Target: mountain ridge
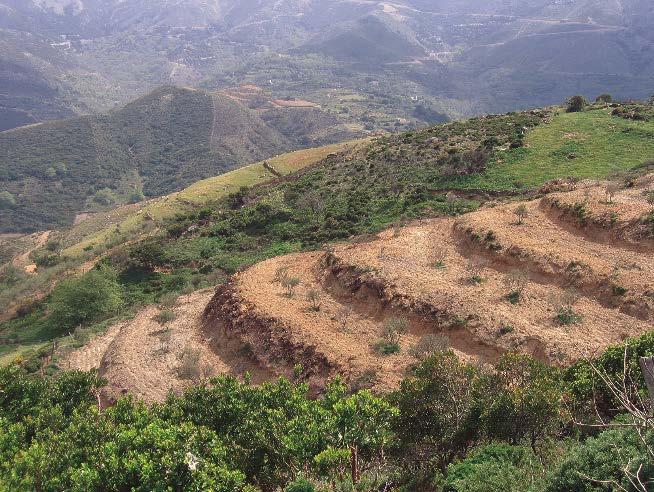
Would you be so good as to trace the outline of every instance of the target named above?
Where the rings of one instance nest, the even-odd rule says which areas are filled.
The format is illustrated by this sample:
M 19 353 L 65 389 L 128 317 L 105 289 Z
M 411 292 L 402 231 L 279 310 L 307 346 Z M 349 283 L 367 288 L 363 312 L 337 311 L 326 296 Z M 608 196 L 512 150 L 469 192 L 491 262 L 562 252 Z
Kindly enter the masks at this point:
M 285 136 L 263 120 L 260 113 L 225 95 L 193 89 L 162 87 L 119 109 L 104 114 L 42 123 L 0 133 L 0 147 L 4 151 L 0 159 L 0 189 L 13 198 L 14 203 L 6 206 L 0 219 L 0 230 L 4 232 L 43 230 L 72 223 L 77 213 L 101 210 L 109 206 L 162 195 L 184 188 L 199 179 L 217 175 L 236 167 L 306 145 L 315 139 L 331 144 L 337 137 L 357 135 L 347 130 L 338 131 L 342 120 L 320 119 L 321 113 L 315 113 L 317 124 L 309 133 L 289 126 Z M 304 117 L 302 108 L 287 116 L 291 120 Z

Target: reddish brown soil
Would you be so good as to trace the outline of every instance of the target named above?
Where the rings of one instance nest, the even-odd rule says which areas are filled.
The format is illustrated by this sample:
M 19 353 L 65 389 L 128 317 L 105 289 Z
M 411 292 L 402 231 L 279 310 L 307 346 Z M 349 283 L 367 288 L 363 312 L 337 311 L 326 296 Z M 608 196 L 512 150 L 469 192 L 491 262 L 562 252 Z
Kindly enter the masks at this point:
M 563 227 L 594 241 L 642 252 L 654 252 L 654 225 L 647 218 L 654 210 L 654 206 L 647 203 L 645 194 L 654 190 L 654 175 L 647 175 L 636 180 L 632 187 L 618 190 L 611 196 L 606 191 L 614 184 L 582 182 L 574 191 L 566 193 L 554 193 L 547 196 L 541 201 L 541 208 L 549 217 Z
M 82 348 L 66 355 L 60 363 L 63 368 L 84 370 L 99 369 L 99 374 L 109 382 L 104 391 L 104 396 L 109 402 L 122 394 L 129 393 L 150 401 L 162 401 L 170 392 L 179 393 L 193 383 L 193 379 L 181 377 L 180 372 L 183 352 L 196 351 L 200 354 L 197 367 L 200 377 L 208 377 L 223 374 L 242 375 L 246 372 L 250 373 L 253 382 L 257 383 L 275 377 L 272 373 L 256 364 L 246 355 L 242 355 L 242 346 L 237 340 L 205 333 L 201 321 L 202 311 L 213 295 L 213 291 L 206 290 L 178 298 L 178 304 L 173 309 L 177 318 L 163 327 L 153 319 L 159 311 L 155 306 L 146 307 L 131 321 L 120 323 L 109 328 L 105 335 L 98 337 Z
M 634 235 L 632 226 L 648 211 L 643 192 L 649 185 L 642 180 L 633 188 L 617 192 L 610 205 L 602 201 L 604 186 L 585 183 L 568 193 L 558 192 L 524 204 L 528 213 L 522 224 L 517 224 L 516 203 L 490 206 L 457 219 L 433 219 L 332 248 L 327 251 L 298 254 L 268 260 L 236 275 L 214 293 L 203 291 L 180 299 L 175 311 L 178 318 L 164 328 L 152 320 L 158 309 L 148 307 L 133 320 L 116 326 L 88 346 L 68 356 L 69 366 L 86 369 L 96 366 L 109 381 L 109 399 L 128 391 L 151 400 L 162 400 L 169 391 L 180 392 L 191 382 L 179 376 L 180 354 L 189 348 L 199 351 L 202 371 L 207 375 L 252 373 L 254 382 L 301 375 L 318 392 L 332 376 L 341 375 L 354 387 L 372 387 L 380 391 L 393 390 L 417 361 L 410 350 L 427 334 L 445 335 L 450 348 L 462 359 L 490 363 L 509 350 L 530 354 L 547 363 L 566 364 L 599 351 L 626 338 L 651 330 L 654 317 L 654 263 L 647 237 Z M 385 323 L 392 317 L 406 317 L 409 331 L 400 337 L 400 353 L 382 356 L 375 348 Z M 588 217 L 602 216 L 607 209 L 618 215 L 602 237 L 585 223 L 570 220 L 565 203 L 574 203 L 583 197 Z M 518 304 L 509 302 L 507 281 L 518 270 L 528 281 Z M 572 290 L 577 294 L 572 309 L 578 317 L 573 324 L 561 324 L 556 316 Z M 290 297 L 277 279 L 281 267 L 301 281 Z M 162 330 L 170 330 L 170 341 L 162 342 Z M 308 298 L 313 291 L 318 294 L 317 307 Z M 479 277 L 473 282 L 473 264 Z
M 526 352 L 546 362 L 564 364 L 592 354 L 624 339 L 652 329 L 654 263 L 650 253 L 623 243 L 612 245 L 590 238 L 581 226 L 559 220 L 547 211 L 549 205 L 535 200 L 526 204 L 528 215 L 523 224 L 517 225 L 516 204 L 495 205 L 457 219 L 435 219 L 395 231 L 386 231 L 366 242 L 337 246 L 331 251 L 293 255 L 266 261 L 236 276 L 227 290 L 221 291 L 206 313 L 207 319 L 242 337 L 249 337 L 259 359 L 265 364 L 266 340 L 271 337 L 286 340 L 286 352 L 273 358 L 289 367 L 298 362 L 317 362 L 310 374 L 326 378 L 337 372 L 354 382 L 373 379 L 378 390 L 392 389 L 417 360 L 408 351 L 425 334 L 447 335 L 451 347 L 461 358 L 493 361 L 506 351 Z M 386 319 L 399 316 L 408 318 L 410 331 L 401 338 L 401 353 L 383 357 L 373 349 Z M 518 269 L 529 280 L 519 304 L 508 302 L 507 280 Z M 645 211 L 643 193 L 632 189 L 615 196 L 615 204 L 627 202 L 634 217 Z M 571 290 L 578 294 L 572 310 L 581 318 L 572 324 L 561 324 L 556 318 Z M 289 298 L 274 277 L 281 266 L 302 282 Z M 312 289 L 321 293 L 320 311 L 313 311 L 307 296 Z M 471 262 L 481 265 L 482 283 L 471 282 Z M 353 312 L 345 326 L 338 319 L 344 308 Z M 301 355 L 308 347 L 316 356 L 309 360 Z M 285 344 L 274 342 L 276 353 Z M 622 216 L 631 221 L 626 206 Z M 590 189 L 599 196 L 601 186 Z M 237 307 L 224 310 L 226 303 Z M 589 210 L 597 210 L 589 201 Z

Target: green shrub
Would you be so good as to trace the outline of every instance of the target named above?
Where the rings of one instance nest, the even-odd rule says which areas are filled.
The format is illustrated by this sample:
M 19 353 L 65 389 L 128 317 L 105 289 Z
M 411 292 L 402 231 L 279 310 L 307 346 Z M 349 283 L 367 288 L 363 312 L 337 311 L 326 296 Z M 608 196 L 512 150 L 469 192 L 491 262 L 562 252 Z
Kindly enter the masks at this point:
M 539 477 L 535 476 L 543 472 L 539 460 L 529 448 L 504 444 L 489 444 L 472 452 L 463 460 L 448 467 L 445 484 L 443 488 L 443 492 L 524 492 L 530 490 Z
M 15 207 L 17 202 L 16 198 L 13 194 L 7 191 L 0 191 L 0 210 Z
M 582 315 L 574 311 L 572 307 L 568 306 L 562 306 L 557 309 L 557 313 L 555 317 L 557 324 L 564 326 L 576 324 L 580 323 L 583 319 Z
M 122 287 L 117 281 L 116 272 L 107 267 L 93 269 L 77 279 L 64 280 L 56 286 L 48 303 L 51 313 L 50 318 L 52 323 L 57 326 L 59 332 L 64 332 L 76 326 L 89 324 L 115 314 L 124 304 Z
M 286 486 L 285 492 L 316 492 L 315 486 L 305 479 L 301 477 L 295 480 Z
M 380 340 L 375 343 L 374 348 L 376 352 L 382 355 L 386 356 L 396 354 L 400 352 L 401 350 L 399 343 L 395 342 L 390 342 L 386 340 Z
M 545 489 L 546 492 L 591 492 L 605 490 L 643 490 L 634 488 L 625 474 L 625 469 L 633 475 L 637 473 L 642 482 L 651 484 L 654 479 L 654 463 L 645 448 L 645 443 L 650 446 L 654 444 L 651 433 L 645 434 L 643 443 L 634 429 L 611 429 L 603 432 L 596 437 L 589 438 L 583 443 L 572 448 L 563 459 L 561 464 L 554 471 Z M 598 481 L 603 481 L 606 485 L 601 485 Z
M 162 325 L 164 325 L 176 319 L 176 314 L 171 310 L 163 310 L 153 317 L 153 320 L 157 322 Z
M 449 339 L 447 336 L 438 334 L 429 334 L 420 338 L 420 339 L 414 346 L 409 349 L 409 354 L 418 359 L 423 360 L 437 353 L 442 353 L 447 351 L 450 347 Z
M 570 98 L 566 101 L 566 106 L 567 104 L 566 110 L 568 113 L 577 112 L 583 111 L 588 104 L 587 100 L 581 95 L 577 95 Z

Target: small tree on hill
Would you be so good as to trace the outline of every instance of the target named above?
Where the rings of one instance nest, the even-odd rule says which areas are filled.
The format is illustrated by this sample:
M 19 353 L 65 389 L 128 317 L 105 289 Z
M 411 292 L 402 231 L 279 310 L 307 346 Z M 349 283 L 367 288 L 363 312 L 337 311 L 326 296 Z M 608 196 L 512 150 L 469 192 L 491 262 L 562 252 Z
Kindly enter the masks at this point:
M 123 306 L 122 287 L 117 281 L 116 273 L 108 268 L 91 270 L 80 278 L 62 281 L 54 288 L 49 305 L 51 312 L 51 321 L 56 325 L 57 331 L 62 332 L 69 330 L 77 326 L 91 323 L 115 314 Z
M 11 193 L 7 191 L 0 191 L 0 210 L 14 207 L 16 204 L 16 200 L 15 196 Z
M 447 249 L 443 248 L 436 248 L 433 253 L 433 267 L 439 269 L 446 269 L 446 261 L 448 254 Z
M 580 295 L 577 289 L 571 287 L 565 290 L 560 299 L 559 304 L 556 309 L 557 313 L 556 318 L 557 323 L 561 325 L 567 325 L 576 324 L 582 321 L 582 316 L 574 311 L 574 305 L 578 302 Z
M 470 260 L 467 265 L 468 275 L 468 282 L 473 285 L 478 285 L 484 282 L 483 272 L 484 268 L 482 262 L 478 260 Z
M 300 279 L 296 277 L 286 277 L 281 280 L 282 287 L 286 290 L 287 297 L 291 298 L 293 297 L 295 288 L 300 284 Z
M 646 200 L 648 204 L 652 207 L 652 213 L 654 213 L 654 190 L 649 190 L 646 194 Z
M 575 95 L 566 101 L 567 106 L 566 111 L 569 113 L 576 112 L 580 112 L 584 110 L 587 105 L 587 100 L 583 96 L 579 95 Z
M 600 95 L 596 98 L 596 102 L 608 104 L 612 102 L 613 100 L 611 95 L 606 93 Z
M 316 289 L 311 289 L 307 294 L 307 299 L 311 305 L 311 310 L 316 312 L 320 311 L 321 305 L 321 297 L 320 292 Z
M 381 332 L 382 340 L 378 341 L 376 345 L 377 351 L 384 355 L 389 355 L 397 353 L 400 351 L 400 344 L 401 336 L 408 331 L 408 321 L 404 318 L 393 317 L 385 321 L 382 327 Z
M 519 218 L 517 224 L 521 226 L 524 222 L 524 220 L 529 214 L 528 210 L 525 204 L 520 204 L 514 211 L 515 215 Z
M 608 183 L 605 189 L 605 193 L 607 198 L 607 202 L 612 205 L 615 195 L 620 189 L 621 188 L 619 184 L 615 182 Z
M 274 282 L 278 282 L 280 283 L 286 278 L 289 276 L 289 270 L 288 266 L 281 266 L 276 269 L 275 276 L 273 279 Z
M 354 311 L 348 306 L 342 306 L 338 312 L 336 316 L 336 320 L 340 323 L 341 327 L 341 331 L 345 331 L 347 329 L 347 325 Z

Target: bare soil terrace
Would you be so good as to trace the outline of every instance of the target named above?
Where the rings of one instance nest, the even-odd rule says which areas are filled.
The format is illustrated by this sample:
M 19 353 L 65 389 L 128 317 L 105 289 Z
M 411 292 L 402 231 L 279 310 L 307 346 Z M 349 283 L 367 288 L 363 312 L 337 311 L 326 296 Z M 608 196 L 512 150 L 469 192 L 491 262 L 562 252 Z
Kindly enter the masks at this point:
M 134 320 L 115 327 L 92 344 L 68 356 L 70 367 L 91 368 L 91 359 L 109 381 L 108 398 L 130 391 L 151 400 L 162 400 L 169 391 L 179 392 L 190 382 L 179 375 L 183 351 L 196 350 L 202 375 L 251 373 L 254 383 L 282 376 L 304 378 L 317 393 L 331 376 L 342 375 L 353 388 L 369 387 L 384 392 L 394 389 L 418 360 L 411 349 L 428 335 L 440 335 L 461 359 L 490 363 L 509 350 L 530 354 L 542 361 L 564 365 L 654 328 L 654 261 L 647 233 L 636 236 L 629 224 L 644 223 L 650 210 L 643 191 L 650 189 L 645 181 L 634 187 L 615 191 L 610 204 L 604 201 L 606 183 L 582 183 L 570 192 L 549 194 L 531 202 L 494 204 L 462 217 L 426 220 L 316 252 L 303 253 L 270 259 L 239 273 L 213 293 L 204 291 L 180 298 L 174 310 L 177 318 L 164 327 L 153 321 L 157 308 L 146 308 Z M 581 200 L 589 217 L 609 212 L 618 216 L 606 230 L 610 236 L 598 236 L 588 230 L 586 223 L 568 219 L 564 208 Z M 376 348 L 384 325 L 392 318 L 406 319 L 409 329 L 399 337 L 400 352 L 385 356 Z M 289 292 L 278 279 L 282 270 L 287 278 L 296 278 L 300 283 Z M 518 279 L 522 279 L 519 300 L 508 298 Z M 563 323 L 559 315 L 566 306 L 575 316 Z M 161 330 L 172 333 L 164 343 Z M 523 204 L 521 220 L 514 212 Z

